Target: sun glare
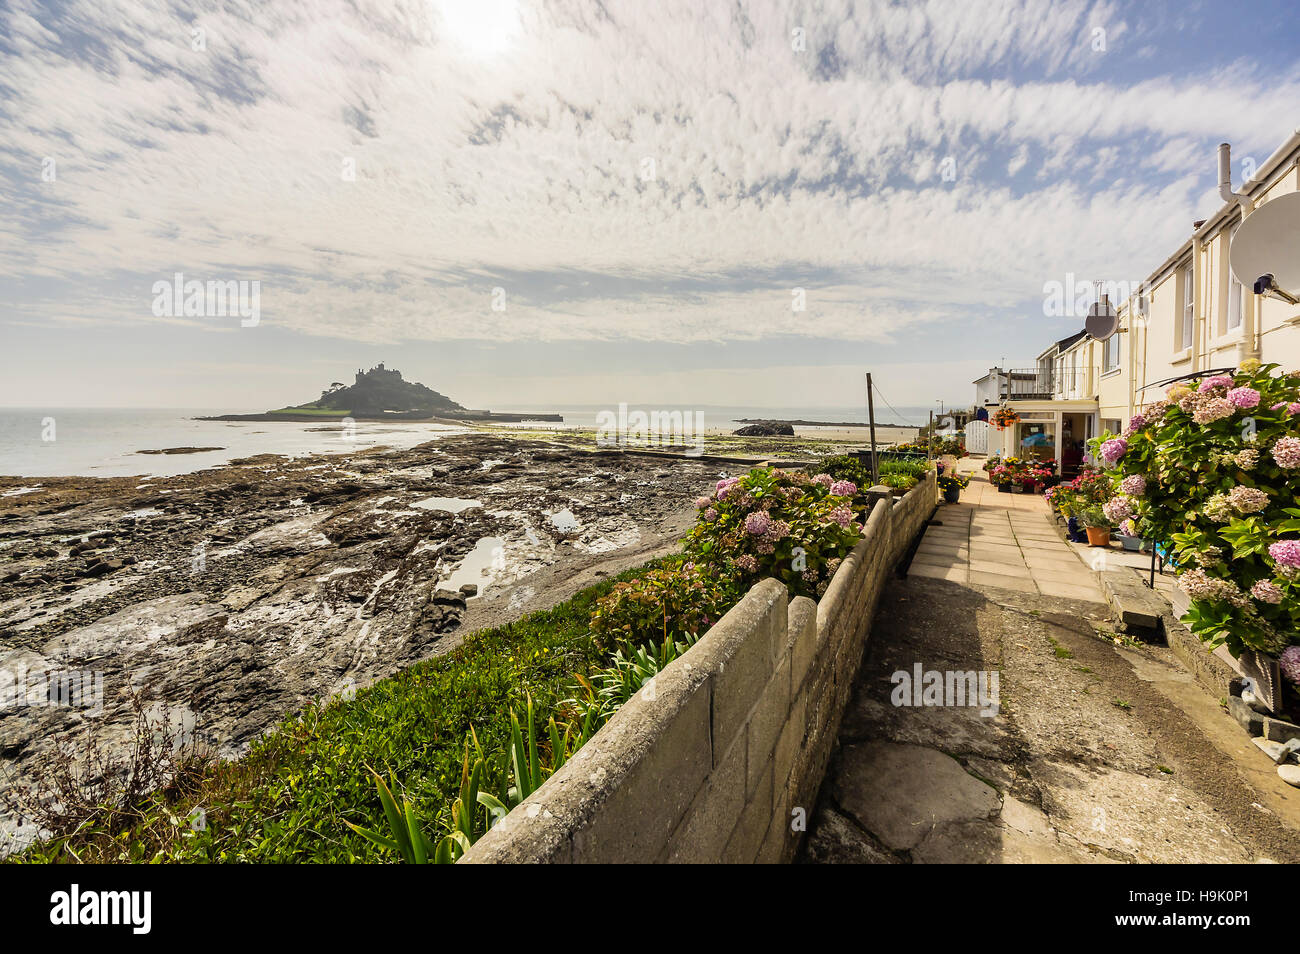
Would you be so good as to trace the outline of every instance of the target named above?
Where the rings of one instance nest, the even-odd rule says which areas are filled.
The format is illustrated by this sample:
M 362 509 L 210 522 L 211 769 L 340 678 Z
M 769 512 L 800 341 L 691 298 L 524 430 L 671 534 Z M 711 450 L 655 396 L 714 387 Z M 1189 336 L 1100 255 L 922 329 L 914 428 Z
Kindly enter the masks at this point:
M 501 53 L 510 47 L 519 28 L 519 20 L 516 0 L 438 0 L 437 6 L 442 17 L 446 40 L 468 54 L 482 56 Z

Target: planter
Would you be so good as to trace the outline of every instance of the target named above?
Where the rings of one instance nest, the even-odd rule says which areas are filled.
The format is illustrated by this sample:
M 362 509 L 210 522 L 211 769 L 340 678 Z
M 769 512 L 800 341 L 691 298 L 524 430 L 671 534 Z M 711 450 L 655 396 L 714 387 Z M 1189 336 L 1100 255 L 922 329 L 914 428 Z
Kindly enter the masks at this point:
M 1110 528 L 1086 527 L 1087 542 L 1089 546 L 1108 546 L 1110 539 Z
M 1121 533 L 1117 535 L 1120 543 L 1125 551 L 1139 552 L 1143 549 L 1145 541 L 1140 537 L 1126 535 Z
M 1022 492 L 1031 494 L 1036 492 L 1037 486 L 1038 486 L 1036 481 L 1023 481 L 1021 484 L 1022 488 Z
M 1006 483 L 997 483 L 997 489 L 999 493 L 1011 493 L 1012 491 L 1011 485 Z
M 1069 517 L 1067 524 L 1067 536 L 1070 541 L 1080 543 L 1087 542 L 1087 534 L 1075 517 Z
M 945 489 L 942 496 L 946 503 L 954 504 L 960 501 L 960 488 Z
M 1024 493 L 1024 487 L 1023 483 L 1014 483 L 1010 485 L 1010 492 L 1015 493 Z

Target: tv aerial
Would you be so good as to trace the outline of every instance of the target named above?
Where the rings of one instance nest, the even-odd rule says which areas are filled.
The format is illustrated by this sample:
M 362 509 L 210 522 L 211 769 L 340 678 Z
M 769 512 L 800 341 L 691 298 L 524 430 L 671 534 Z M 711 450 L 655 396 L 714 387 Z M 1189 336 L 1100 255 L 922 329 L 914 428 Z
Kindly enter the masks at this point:
M 1085 330 L 1088 335 L 1099 341 L 1104 341 L 1115 335 L 1119 331 L 1117 314 L 1110 302 L 1108 296 L 1103 294 L 1099 299 L 1090 306 L 1085 323 Z
M 1255 294 L 1277 299 L 1292 305 L 1300 304 L 1300 193 L 1290 193 L 1265 203 L 1244 219 L 1231 241 L 1229 259 L 1231 270 L 1239 282 L 1252 288 Z

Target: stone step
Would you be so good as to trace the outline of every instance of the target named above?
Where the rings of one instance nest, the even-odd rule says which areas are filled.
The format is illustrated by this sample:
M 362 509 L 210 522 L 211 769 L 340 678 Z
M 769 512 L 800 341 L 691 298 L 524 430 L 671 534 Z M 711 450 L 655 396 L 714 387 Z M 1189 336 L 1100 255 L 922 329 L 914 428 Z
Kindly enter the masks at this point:
M 1161 619 L 1169 610 L 1169 604 L 1162 596 L 1144 585 L 1136 572 L 1130 566 L 1097 571 L 1097 576 L 1108 601 L 1114 607 L 1122 630 L 1126 632 L 1156 633 L 1162 628 Z

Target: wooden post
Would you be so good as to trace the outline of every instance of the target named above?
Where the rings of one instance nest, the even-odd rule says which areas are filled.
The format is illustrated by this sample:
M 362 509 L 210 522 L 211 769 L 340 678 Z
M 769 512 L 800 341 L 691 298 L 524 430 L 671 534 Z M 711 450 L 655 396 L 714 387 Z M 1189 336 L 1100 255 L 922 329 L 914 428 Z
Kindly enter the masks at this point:
M 876 435 L 874 413 L 874 399 L 871 372 L 866 372 L 866 382 L 869 418 L 871 453 L 871 473 L 873 485 L 879 484 Z
M 929 410 L 929 422 L 926 440 L 926 452 L 927 460 L 932 459 L 932 449 L 934 429 L 934 421 L 933 410 Z

